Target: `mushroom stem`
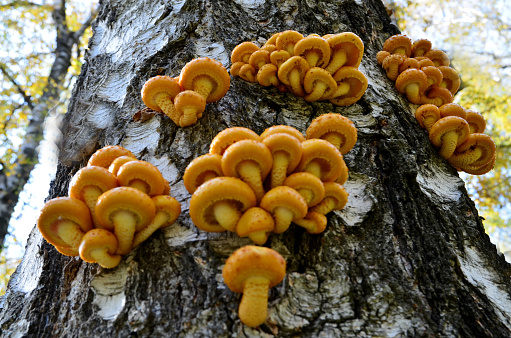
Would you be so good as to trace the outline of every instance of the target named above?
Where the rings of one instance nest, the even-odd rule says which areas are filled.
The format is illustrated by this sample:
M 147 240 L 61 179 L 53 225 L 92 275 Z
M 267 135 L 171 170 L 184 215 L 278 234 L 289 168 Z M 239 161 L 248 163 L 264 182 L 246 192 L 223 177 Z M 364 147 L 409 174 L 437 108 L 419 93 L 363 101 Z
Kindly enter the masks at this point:
M 309 173 L 321 179 L 321 166 L 319 162 L 314 160 L 313 160 L 309 162 L 309 164 L 305 167 L 304 171 Z
M 327 71 L 332 74 L 333 74 L 341 67 L 345 64 L 347 60 L 347 56 L 346 51 L 342 50 L 344 49 L 339 49 L 332 54 L 331 60 L 327 67 L 324 69 Z
M 271 188 L 283 185 L 287 173 L 287 169 L 289 164 L 289 159 L 285 152 L 281 151 L 275 151 L 273 154 L 273 164 L 271 172 Z
M 317 234 L 321 233 L 325 230 L 327 222 L 326 218 L 324 215 L 317 212 L 309 212 L 305 218 L 298 220 L 294 221 L 294 223 L 305 229 L 309 233 L 313 234 Z
M 309 204 L 312 199 L 314 198 L 314 194 L 313 193 L 310 189 L 306 188 L 298 188 L 300 189 L 296 189 L 304 199 L 307 204 Z
M 68 220 L 64 219 L 61 220 L 56 228 L 57 235 L 73 249 L 77 249 L 79 246 L 82 238 L 84 234 L 79 226 L 75 222 Z
M 166 223 L 171 216 L 167 212 L 157 211 L 152 222 L 145 228 L 140 231 L 134 235 L 133 244 L 133 248 L 137 247 L 144 241 L 148 238 L 157 230 L 164 224 Z
M 461 154 L 457 156 L 451 156 L 449 159 L 449 163 L 453 166 L 462 168 L 467 166 L 470 165 L 476 161 L 483 155 L 483 151 L 481 147 L 476 146 L 476 147 L 470 150 L 466 151 Z
M 296 68 L 292 70 L 291 71 L 289 75 L 289 82 L 293 91 L 294 94 L 302 97 L 306 94 L 302 86 L 302 80 L 300 76 L 300 71 Z
M 255 194 L 257 201 L 261 200 L 265 193 L 262 183 L 261 170 L 258 165 L 251 161 L 247 160 L 240 163 L 239 166 L 239 173 L 243 181 L 251 187 Z
M 180 127 L 186 127 L 192 125 L 197 122 L 197 120 L 198 110 L 194 107 L 188 107 L 183 109 L 182 114 L 180 120 Z
M 214 86 L 211 80 L 206 76 L 199 76 L 194 82 L 193 86 L 193 90 L 197 92 L 203 96 L 206 100 L 213 89 Z
M 156 102 L 157 104 L 160 108 L 171 120 L 177 124 L 179 120 L 179 114 L 175 108 L 175 107 L 169 95 L 165 93 L 159 93 L 156 97 Z
M 324 94 L 328 87 L 327 87 L 326 83 L 325 83 L 321 81 L 317 81 L 313 87 L 313 88 L 312 92 L 304 97 L 306 101 L 311 102 L 319 100 Z
M 250 327 L 257 327 L 265 322 L 267 315 L 267 310 L 269 286 L 269 282 L 267 278 L 261 277 L 250 277 L 245 282 L 242 299 L 239 308 L 239 318 L 244 324 Z
M 309 51 L 309 52 L 305 54 L 305 58 L 308 63 L 310 66 L 311 67 L 316 67 L 319 60 L 321 56 L 318 52 L 314 51 Z
M 330 132 L 323 135 L 322 138 L 323 139 L 327 141 L 333 145 L 338 149 L 345 143 L 346 138 L 342 134 L 335 132 Z
M 128 186 L 132 188 L 134 188 L 146 194 L 148 194 L 150 190 L 150 188 L 149 186 L 144 180 L 140 179 L 134 179 L 130 181 Z
M 332 197 L 325 197 L 318 205 L 314 206 L 314 212 L 321 213 L 319 214 L 325 215 L 335 209 L 336 205 L 336 200 Z
M 108 248 L 104 247 L 106 248 L 100 248 L 91 250 L 89 254 L 91 258 L 93 258 L 101 267 L 106 268 L 113 268 L 119 265 L 122 256 L 118 254 L 112 255 L 111 256 L 108 252 Z
M 337 90 L 332 94 L 331 98 L 336 98 L 340 96 L 348 94 L 351 88 L 349 83 L 342 82 L 338 82 L 337 85 Z
M 241 216 L 240 211 L 227 201 L 220 201 L 214 204 L 213 210 L 215 218 L 219 224 L 221 226 L 225 229 L 229 231 L 234 232 L 238 221 Z
M 128 254 L 132 248 L 136 225 L 136 221 L 132 213 L 126 210 L 120 210 L 115 213 L 113 221 L 114 225 L 114 233 L 118 241 L 118 247 L 116 253 L 122 255 Z
M 454 152 L 456 148 L 458 139 L 458 133 L 455 131 L 449 131 L 443 135 L 442 139 L 442 143 L 441 147 L 438 154 L 446 159 L 450 158 Z
M 423 124 L 425 129 L 429 132 L 431 128 L 438 119 L 433 116 L 426 116 L 423 120 Z
M 289 227 L 294 217 L 294 215 L 292 211 L 287 208 L 283 207 L 277 207 L 274 212 L 275 227 L 273 232 L 279 234 L 285 232 Z
M 420 91 L 420 87 L 419 84 L 415 83 L 409 83 L 405 88 L 406 95 L 408 100 L 413 103 L 416 104 L 420 104 L 421 95 Z
M 250 233 L 248 237 L 256 244 L 260 245 L 264 245 L 268 239 L 269 235 L 270 232 L 266 231 L 260 231 L 256 232 Z

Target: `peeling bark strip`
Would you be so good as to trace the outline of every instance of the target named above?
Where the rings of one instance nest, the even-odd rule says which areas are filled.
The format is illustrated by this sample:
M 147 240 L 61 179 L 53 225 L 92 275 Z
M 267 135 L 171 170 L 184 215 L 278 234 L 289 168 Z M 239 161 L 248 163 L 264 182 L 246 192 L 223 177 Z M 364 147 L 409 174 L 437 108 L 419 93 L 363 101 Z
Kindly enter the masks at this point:
M 26 254 L 11 283 L 2 305 L 1 326 L 3 336 L 220 336 L 325 336 L 329 337 L 388 336 L 422 336 L 503 337 L 511 335 L 509 266 L 487 238 L 476 210 L 455 170 L 439 157 L 411 113 L 415 110 L 395 89 L 375 61 L 385 39 L 397 32 L 379 1 L 309 1 L 123 1 L 104 1 L 95 25 L 89 53 L 66 117 L 58 172 L 49 197 L 65 196 L 70 177 L 83 165 L 94 150 L 108 144 L 121 144 L 139 157 L 156 165 L 172 185 L 171 195 L 183 204 L 182 213 L 175 225 L 155 235 L 124 259 L 116 269 L 109 270 L 58 254 L 37 232 L 32 233 Z M 224 284 L 220 273 L 226 258 L 236 249 L 250 242 L 231 233 L 202 233 L 192 224 L 188 214 L 190 196 L 180 180 L 188 162 L 207 152 L 212 138 L 225 127 L 246 126 L 259 133 L 273 124 L 288 124 L 304 132 L 312 119 L 330 111 L 349 117 L 358 129 L 358 142 L 345 158 L 351 174 L 346 186 L 350 196 L 347 208 L 330 216 L 326 232 L 312 236 L 296 225 L 281 235 L 271 235 L 269 245 L 287 260 L 287 274 L 283 282 L 270 290 L 268 321 L 256 331 L 242 325 L 237 316 L 240 295 L 232 293 Z M 274 33 L 291 28 L 305 34 L 351 31 L 362 37 L 366 51 L 360 68 L 369 79 L 369 89 L 358 103 L 348 107 L 336 107 L 326 102 L 307 103 L 301 98 L 234 78 L 226 97 L 207 106 L 204 117 L 191 127 L 178 129 L 166 116 L 156 115 L 143 122 L 133 122 L 131 116 L 143 107 L 139 91 L 147 78 L 159 74 L 176 76 L 187 61 L 207 55 L 229 66 L 229 52 L 242 41 L 264 41 Z

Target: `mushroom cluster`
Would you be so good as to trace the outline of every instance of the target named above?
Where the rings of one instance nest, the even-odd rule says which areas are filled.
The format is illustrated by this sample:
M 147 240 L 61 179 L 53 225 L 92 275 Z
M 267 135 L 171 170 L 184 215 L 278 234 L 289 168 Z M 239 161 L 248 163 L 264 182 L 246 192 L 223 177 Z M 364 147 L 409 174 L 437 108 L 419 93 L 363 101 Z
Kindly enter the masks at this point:
M 130 151 L 120 146 L 106 146 L 93 154 L 85 167 L 76 172 L 69 185 L 69 196 L 56 198 L 47 202 L 42 209 L 37 224 L 42 236 L 62 254 L 70 256 L 78 256 L 86 262 L 96 263 L 105 268 L 113 268 L 120 263 L 121 257 L 139 245 L 158 229 L 171 225 L 177 218 L 182 210 L 179 202 L 169 195 L 171 188 L 158 169 L 150 163 L 138 160 Z
M 168 116 L 177 126 L 186 127 L 195 124 L 199 118 L 201 118 L 207 103 L 213 102 L 217 101 L 225 95 L 229 88 L 230 84 L 230 78 L 228 73 L 221 63 L 213 59 L 203 57 L 191 61 L 184 66 L 179 77 L 175 78 L 167 76 L 156 76 L 149 79 L 144 85 L 141 91 L 142 100 L 147 107 L 158 112 L 162 112 Z
M 302 227 L 312 234 L 318 234 L 325 230 L 327 222 L 325 215 L 331 211 L 342 209 L 347 202 L 348 194 L 342 186 L 348 178 L 348 169 L 342 157 L 354 146 L 357 139 L 357 131 L 353 123 L 342 115 L 330 113 L 322 115 L 312 121 L 306 132 L 306 138 L 295 128 L 283 125 L 273 126 L 267 129 L 260 135 L 247 128 L 237 127 L 225 129 L 214 138 L 210 146 L 210 152 L 195 159 L 186 168 L 183 178 L 185 187 L 192 195 L 190 203 L 190 218 L 199 229 L 210 232 L 232 231 L 243 237 L 247 236 L 255 243 L 261 245 L 265 243 L 272 232 L 279 234 L 285 232 L 293 222 Z
M 439 147 L 439 153 L 442 157 L 446 158 L 448 162 L 459 170 L 475 175 L 483 175 L 490 171 L 494 166 L 496 158 L 496 147 L 491 137 L 483 133 L 486 123 L 482 115 L 477 112 L 469 110 L 455 103 L 449 103 L 438 107 L 432 104 L 421 105 L 416 111 L 415 116 L 420 125 L 428 131 L 430 139 L 434 146 Z
M 345 32 L 337 34 L 329 34 L 322 37 L 316 34 L 312 34 L 306 37 L 296 31 L 288 30 L 273 35 L 260 49 L 254 42 L 244 42 L 236 46 L 231 54 L 232 65 L 230 71 L 231 75 L 240 77 L 248 82 L 257 82 L 264 86 L 276 86 L 282 91 L 289 91 L 307 101 L 328 100 L 333 104 L 339 106 L 348 106 L 358 101 L 366 91 L 368 84 L 367 78 L 358 70 L 364 50 L 363 42 L 355 33 Z
M 411 39 L 404 35 L 393 35 L 384 42 L 383 50 L 377 53 L 377 61 L 385 70 L 388 78 L 395 82 L 396 89 L 401 93 L 405 95 L 409 101 L 415 104 L 432 104 L 438 106 L 453 102 L 453 96 L 459 88 L 460 84 L 460 79 L 458 73 L 451 67 L 449 67 L 450 61 L 448 56 L 441 50 L 432 49 L 431 41 L 424 39 L 417 40 L 412 43 Z

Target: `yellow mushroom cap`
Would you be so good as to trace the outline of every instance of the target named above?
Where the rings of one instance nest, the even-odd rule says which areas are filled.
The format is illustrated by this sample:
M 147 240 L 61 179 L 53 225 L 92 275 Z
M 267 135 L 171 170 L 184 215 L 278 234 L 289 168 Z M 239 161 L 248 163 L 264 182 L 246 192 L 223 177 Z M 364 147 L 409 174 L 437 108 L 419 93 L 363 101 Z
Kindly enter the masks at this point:
M 248 82 L 257 82 L 257 71 L 252 65 L 248 64 L 245 64 L 240 68 L 239 73 L 239 77 Z
M 204 97 L 196 91 L 189 90 L 185 90 L 175 96 L 174 102 L 175 108 L 179 114 L 179 121 L 172 121 L 181 127 L 186 127 L 196 123 L 198 118 L 201 118 L 204 111 L 206 107 L 206 101 Z
M 286 133 L 277 133 L 270 135 L 266 136 L 262 141 L 263 144 L 266 145 L 273 155 L 274 157 L 276 152 L 280 152 L 285 154 L 288 160 L 287 173 L 288 174 L 292 173 L 300 162 L 302 154 L 302 150 L 300 141 L 293 136 Z
M 388 51 L 379 51 L 376 56 L 377 63 L 381 65 L 385 59 L 386 58 L 391 55 Z
M 405 55 L 399 54 L 392 54 L 384 59 L 382 63 L 382 67 L 386 72 L 387 76 L 390 80 L 395 81 L 397 78 L 399 74 L 399 68 L 401 65 L 407 58 Z
M 292 56 L 287 60 L 279 66 L 278 75 L 279 80 L 284 84 L 292 87 L 293 93 L 298 96 L 302 96 L 306 95 L 303 89 L 303 82 L 306 72 L 310 69 L 309 65 L 306 60 L 298 56 Z
M 331 113 L 327 114 L 324 114 L 314 119 L 306 130 L 306 139 L 326 139 L 330 142 L 330 138 L 338 138 L 339 141 L 338 146 L 339 151 L 344 155 L 352 149 L 357 140 L 357 129 L 351 120 L 339 114 Z
M 313 67 L 308 69 L 303 80 L 303 83 L 305 91 L 308 95 L 305 95 L 305 100 L 310 102 L 329 97 L 333 95 L 337 89 L 337 83 L 329 72 L 322 68 L 318 67 Z M 322 88 L 322 91 L 316 93 L 316 90 L 318 87 Z
M 433 104 L 440 107 L 445 104 L 452 102 L 454 98 L 451 92 L 445 88 L 440 87 L 435 85 L 433 85 L 426 90 L 425 95 L 421 97 L 421 104 Z
M 230 74 L 233 76 L 239 76 L 239 73 L 241 69 L 241 67 L 245 65 L 245 63 L 240 61 L 239 61 L 232 64 L 230 70 Z
M 383 50 L 387 51 L 392 54 L 401 54 L 407 56 L 405 57 L 410 57 L 412 52 L 412 43 L 410 39 L 405 35 L 395 35 L 390 37 L 385 41 L 383 46 Z
M 187 191 L 192 195 L 198 187 L 208 180 L 217 177 L 223 176 L 221 165 L 222 156 L 218 154 L 206 154 L 196 158 L 191 162 L 189 164 L 185 170 L 183 177 L 183 182 Z
M 341 67 L 333 76 L 334 80 L 338 83 L 338 87 L 341 87 L 340 83 L 344 83 L 349 85 L 349 91 L 345 94 L 337 96 L 334 95 L 329 101 L 335 105 L 340 106 L 347 106 L 352 104 L 358 101 L 364 94 L 368 86 L 368 81 L 364 74 L 354 67 Z
M 297 220 L 305 217 L 307 210 L 307 204 L 303 197 L 294 189 L 287 186 L 278 186 L 268 191 L 263 197 L 260 203 L 260 207 L 272 214 L 278 212 L 277 208 L 284 208 L 290 210 L 293 215 L 292 219 Z M 274 229 L 279 233 L 284 232 Z
M 121 146 L 115 145 L 113 146 L 106 146 L 96 151 L 90 158 L 87 164 L 89 166 L 98 166 L 108 168 L 114 160 L 118 157 L 122 156 L 126 156 L 135 157 L 130 151 Z
M 142 88 L 141 93 L 142 99 L 145 105 L 151 109 L 159 112 L 163 112 L 161 108 L 158 104 L 157 99 L 158 95 L 165 94 L 169 96 L 171 100 L 182 90 L 177 80 L 168 76 L 155 76 L 146 81 Z
M 415 57 L 415 59 L 419 61 L 419 64 L 421 69 L 427 67 L 436 67 L 434 63 L 429 58 L 422 56 L 420 57 Z
M 495 155 L 490 162 L 480 167 L 477 167 L 469 165 L 465 167 L 460 168 L 460 169 L 469 174 L 476 175 L 483 175 L 487 173 L 493 169 L 495 164 L 496 159 Z
M 454 69 L 450 67 L 446 66 L 439 66 L 438 68 L 442 73 L 443 76 L 442 79 L 440 86 L 447 88 L 453 95 L 457 92 L 460 86 L 461 82 L 458 72 Z
M 329 43 L 324 39 L 318 36 L 310 35 L 302 39 L 297 42 L 294 47 L 294 56 L 300 56 L 306 59 L 311 67 L 320 67 L 324 68 L 329 64 L 331 52 Z
M 448 103 L 439 107 L 439 110 L 441 117 L 452 116 L 457 116 L 462 118 L 466 120 L 467 114 L 467 112 L 465 108 L 458 104 L 454 103 Z
M 121 260 L 121 255 L 117 255 L 116 253 L 118 245 L 117 239 L 114 234 L 107 230 L 103 229 L 92 229 L 83 236 L 82 241 L 79 248 L 80 258 L 85 261 L 91 263 L 96 263 L 105 268 L 113 268 L 119 264 Z
M 87 187 L 93 186 L 103 193 L 118 186 L 117 178 L 105 168 L 97 166 L 87 166 L 77 171 L 71 180 L 69 186 L 69 192 L 68 190 L 69 197 L 79 199 L 85 202 L 85 195 Z
M 276 45 L 276 43 L 277 39 L 280 34 L 280 32 L 276 33 L 275 33 L 266 41 L 265 45 L 267 45 L 271 44 Z
M 468 124 L 465 119 L 457 116 L 448 116 L 442 118 L 435 123 L 430 130 L 429 135 L 430 140 L 434 146 L 438 147 L 442 147 L 442 138 L 447 132 L 451 131 L 455 131 L 458 135 L 456 146 L 457 147 L 463 143 L 468 137 L 470 133 Z
M 414 41 L 412 45 L 412 50 L 411 50 L 413 57 L 422 56 L 432 48 L 432 42 L 426 39 L 420 39 L 415 41 Z
M 303 38 L 303 35 L 296 31 L 292 30 L 287 30 L 282 32 L 277 36 L 276 41 L 276 45 L 279 50 L 285 50 L 291 55 L 295 55 L 294 52 L 294 45 Z
M 261 139 L 259 135 L 253 131 L 247 128 L 243 127 L 232 127 L 224 130 L 217 134 L 211 142 L 209 152 L 212 154 L 217 154 L 222 155 L 228 147 L 238 141 L 246 139 L 251 139 L 256 141 L 260 141 Z
M 300 220 L 294 221 L 294 223 L 306 229 L 308 233 L 313 234 L 318 234 L 323 232 L 326 228 L 327 224 L 327 220 L 326 216 L 317 212 L 311 211 L 310 210 L 304 218 Z
M 200 90 L 195 88 L 196 86 L 196 82 L 205 80 L 206 78 L 212 89 L 205 98 L 207 103 L 218 101 L 221 98 L 227 93 L 230 85 L 230 77 L 227 71 L 219 61 L 205 57 L 202 58 L 194 59 L 186 64 L 181 71 L 179 83 L 184 90 L 193 90 L 198 91 L 202 94 Z
M 333 60 L 335 56 L 334 56 L 339 50 L 343 50 L 346 54 L 346 62 L 341 67 L 347 66 L 356 68 L 360 65 L 364 51 L 364 45 L 361 39 L 355 34 L 351 32 L 344 32 L 330 36 L 326 39 L 330 46 L 331 50 L 331 60 Z M 334 73 L 339 69 L 330 69 L 329 70 L 327 66 L 327 70 L 332 73 Z
M 421 127 L 429 131 L 432 125 L 441 118 L 440 112 L 438 107 L 432 104 L 426 104 L 419 106 L 415 113 L 416 120 L 418 121 Z
M 427 77 L 428 87 L 434 85 L 438 86 L 441 82 L 443 77 L 442 72 L 435 66 L 425 66 L 420 68 L 426 75 Z
M 278 79 L 277 72 L 278 74 L 278 69 L 275 65 L 270 63 L 271 64 L 266 64 L 260 68 L 256 76 L 258 83 L 264 86 L 270 86 L 272 85 L 277 87 L 280 83 Z
M 400 74 L 406 70 L 411 69 L 420 69 L 420 65 L 419 61 L 413 58 L 406 58 L 403 63 L 399 66 L 398 71 Z
M 442 66 L 449 66 L 450 62 L 449 58 L 446 53 L 440 50 L 432 49 L 431 50 L 425 53 L 424 56 L 428 58 L 433 61 L 433 62 L 437 67 Z
M 462 168 L 468 166 L 477 167 L 481 167 L 489 163 L 495 157 L 496 149 L 495 143 L 490 136 L 482 133 L 471 133 L 463 143 L 457 147 L 455 153 L 447 160 L 451 165 Z M 479 148 L 480 154 L 475 160 L 467 162 L 464 158 L 466 153 L 473 151 L 475 148 Z
M 299 141 L 301 142 L 305 141 L 305 138 L 302 133 L 295 128 L 290 126 L 284 125 L 276 125 L 265 129 L 265 131 L 260 135 L 261 139 L 263 139 L 273 134 L 280 133 L 285 133 L 290 135 L 294 137 Z
M 418 69 L 408 69 L 400 74 L 397 78 L 395 85 L 397 90 L 401 93 L 406 94 L 409 101 L 415 104 L 420 104 L 421 98 L 426 90 L 427 84 L 427 77 L 425 73 Z
M 275 44 L 266 44 L 264 45 L 259 49 L 264 50 L 265 50 L 269 52 L 270 54 L 275 51 L 278 50 Z
M 486 125 L 486 123 L 484 117 L 478 112 L 470 110 L 467 110 L 467 115 L 466 119 L 469 124 L 470 129 L 472 134 L 473 133 L 483 133 L 485 129 Z
M 278 67 L 280 67 L 281 64 L 288 60 L 291 56 L 287 51 L 283 50 L 276 50 L 270 54 L 270 59 L 271 63 Z
M 190 201 L 189 214 L 194 224 L 201 230 L 211 232 L 222 232 L 226 230 L 219 223 L 215 218 L 213 209 L 216 203 L 221 202 L 226 202 L 230 204 L 241 213 L 245 212 L 248 208 L 256 206 L 256 198 L 252 189 L 244 182 L 239 179 L 232 177 L 217 177 L 206 182 L 199 187 L 194 193 Z
M 252 207 L 245 211 L 239 220 L 236 229 L 236 233 L 241 237 L 245 237 L 250 236 L 252 240 L 257 244 L 263 245 L 266 241 L 270 232 L 274 231 L 275 223 L 272 216 L 265 210 L 259 207 Z M 263 237 L 260 241 L 259 238 L 252 238 L 255 233 L 263 233 Z M 257 241 L 253 240 L 256 239 Z
M 120 185 L 122 186 L 135 188 L 150 196 L 162 195 L 165 188 L 164 179 L 160 171 L 155 166 L 148 162 L 136 160 L 138 161 L 131 161 L 124 164 L 119 168 L 117 176 Z
M 138 160 L 134 157 L 128 156 L 120 156 L 114 160 L 108 168 L 108 171 L 112 173 L 113 175 L 117 176 L 118 171 L 121 166 L 126 163 L 131 161 L 135 161 Z
M 313 174 L 320 178 L 324 182 L 335 181 L 342 173 L 343 169 L 345 166 L 342 155 L 338 149 L 329 142 L 321 139 L 310 139 L 302 142 L 302 158 L 296 170 L 298 172 L 307 170 L 308 167 L 313 163 L 317 165 L 319 172 L 318 174 L 314 173 Z
M 259 50 L 259 48 L 256 44 L 252 42 L 246 41 L 236 46 L 231 53 L 231 61 L 233 64 L 237 62 L 239 62 L 248 63 L 250 57 L 255 51 Z
M 320 202 L 324 197 L 325 191 L 323 183 L 319 178 L 309 173 L 305 172 L 296 172 L 291 175 L 285 179 L 284 184 L 286 186 L 288 186 L 294 189 L 300 193 L 306 202 L 308 207 L 314 206 Z
M 248 63 L 257 70 L 261 68 L 263 65 L 271 63 L 270 62 L 270 52 L 266 50 L 261 49 L 257 51 L 256 51 L 250 56 L 249 61 Z

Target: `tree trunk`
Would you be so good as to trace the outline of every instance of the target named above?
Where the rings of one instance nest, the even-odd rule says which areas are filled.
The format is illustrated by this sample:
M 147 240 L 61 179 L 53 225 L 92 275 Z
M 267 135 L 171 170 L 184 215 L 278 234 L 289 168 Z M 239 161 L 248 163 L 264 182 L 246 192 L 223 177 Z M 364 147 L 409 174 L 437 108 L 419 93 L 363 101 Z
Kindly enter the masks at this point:
M 174 1 L 103 1 L 95 24 L 90 49 L 65 120 L 58 172 L 49 197 L 66 196 L 69 179 L 85 163 L 92 152 L 105 145 L 119 144 L 158 167 L 171 184 L 171 193 L 182 205 L 182 214 L 173 226 L 159 232 L 123 259 L 119 267 L 109 270 L 58 254 L 34 229 L 23 260 L 12 279 L 2 304 L 1 327 L 3 336 L 121 336 L 321 336 L 330 337 L 361 336 L 420 336 L 505 337 L 511 335 L 510 267 L 485 234 L 482 222 L 455 169 L 440 158 L 413 116 L 414 108 L 395 89 L 375 61 L 385 39 L 398 32 L 378 0 L 310 1 Z M 304 132 L 312 118 L 331 111 L 351 118 L 358 130 L 358 142 L 345 158 L 351 174 L 345 186 L 350 195 L 346 209 L 330 214 L 326 232 L 314 236 L 293 225 L 284 234 L 271 236 L 267 245 L 281 253 L 287 261 L 286 279 L 270 291 L 268 321 L 255 330 L 241 324 L 237 314 L 240 296 L 227 289 L 220 274 L 225 260 L 236 249 L 251 242 L 230 233 L 206 233 L 198 230 L 190 220 L 188 209 L 190 198 L 181 179 L 187 163 L 208 151 L 212 138 L 226 127 L 245 126 L 258 133 L 275 124 L 291 125 Z M 144 122 L 133 122 L 132 115 L 144 106 L 139 93 L 145 80 L 160 73 L 176 77 L 184 65 L 195 57 L 209 56 L 229 66 L 230 51 L 243 40 L 262 43 L 274 33 L 293 28 L 305 35 L 352 31 L 361 37 L 366 47 L 361 69 L 369 79 L 369 88 L 360 101 L 348 107 L 337 107 L 327 102 L 308 103 L 294 96 L 232 77 L 230 90 L 222 100 L 208 104 L 203 118 L 192 127 L 178 128 L 165 116 L 157 115 Z

